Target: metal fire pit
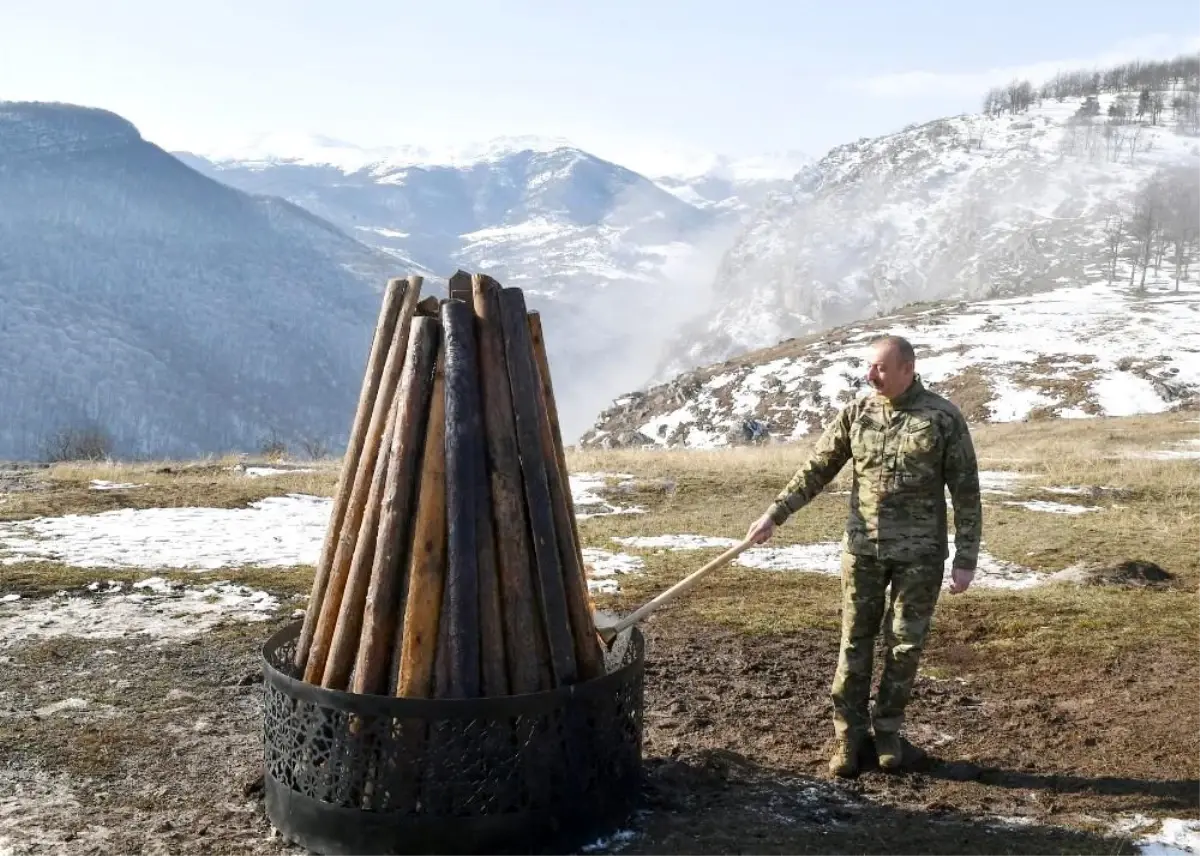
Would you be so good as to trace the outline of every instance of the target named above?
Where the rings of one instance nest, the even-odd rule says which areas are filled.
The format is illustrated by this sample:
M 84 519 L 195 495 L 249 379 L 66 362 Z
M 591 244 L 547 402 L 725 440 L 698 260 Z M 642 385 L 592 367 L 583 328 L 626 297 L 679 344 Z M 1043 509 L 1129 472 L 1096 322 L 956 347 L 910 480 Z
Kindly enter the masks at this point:
M 631 812 L 640 783 L 645 642 L 636 628 L 621 635 L 606 656 L 608 673 L 598 679 L 552 691 L 516 696 L 458 700 L 397 698 L 326 690 L 298 680 L 292 660 L 301 625 L 299 621 L 275 633 L 264 645 L 264 737 L 266 811 L 271 822 L 288 840 L 317 853 L 475 853 L 563 851 L 577 848 L 618 826 Z

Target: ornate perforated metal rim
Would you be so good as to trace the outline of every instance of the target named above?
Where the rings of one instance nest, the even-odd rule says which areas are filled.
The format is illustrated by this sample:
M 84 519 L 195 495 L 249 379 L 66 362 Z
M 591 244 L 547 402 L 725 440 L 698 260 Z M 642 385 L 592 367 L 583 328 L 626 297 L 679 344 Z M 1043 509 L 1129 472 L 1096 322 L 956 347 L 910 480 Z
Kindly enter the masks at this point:
M 316 853 L 440 853 L 561 852 L 574 849 L 621 824 L 636 803 L 641 771 L 644 665 L 644 639 L 636 628 L 624 632 L 606 654 L 606 674 L 593 680 L 541 693 L 478 699 L 423 699 L 354 694 L 320 688 L 299 679 L 291 662 L 301 625 L 298 621 L 276 632 L 263 646 L 263 736 L 266 808 L 271 823 L 290 840 Z

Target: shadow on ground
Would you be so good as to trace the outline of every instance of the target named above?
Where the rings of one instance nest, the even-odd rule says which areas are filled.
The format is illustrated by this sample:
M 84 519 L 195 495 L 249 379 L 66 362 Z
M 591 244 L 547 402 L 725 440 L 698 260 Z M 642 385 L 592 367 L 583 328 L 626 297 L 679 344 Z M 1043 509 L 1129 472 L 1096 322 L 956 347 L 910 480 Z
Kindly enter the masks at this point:
M 860 796 L 853 783 L 843 784 L 763 767 L 737 753 L 710 749 L 685 758 L 647 758 L 640 811 L 628 826 L 636 835 L 592 852 L 653 853 L 987 853 L 1137 853 L 1129 840 L 1018 819 L 1010 821 L 975 816 L 947 807 L 930 806 L 923 810 L 887 806 Z
M 1102 796 L 1140 796 L 1149 798 L 1153 803 L 1145 807 L 1165 812 L 1195 811 L 1200 804 L 1200 779 L 1153 780 L 1119 777 L 1090 777 L 1061 774 L 1042 774 L 985 766 L 963 761 L 942 761 L 932 756 L 915 769 L 930 778 L 948 781 L 977 781 L 985 785 L 1010 789 L 1046 791 L 1057 793 L 1087 793 Z

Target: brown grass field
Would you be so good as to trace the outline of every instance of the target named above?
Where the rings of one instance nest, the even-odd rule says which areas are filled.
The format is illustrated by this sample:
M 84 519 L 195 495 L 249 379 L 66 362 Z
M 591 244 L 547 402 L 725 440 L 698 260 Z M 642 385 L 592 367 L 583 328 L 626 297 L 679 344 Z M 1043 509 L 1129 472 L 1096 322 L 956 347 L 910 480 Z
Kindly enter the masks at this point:
M 1172 576 L 1158 585 L 1047 585 L 1015 591 L 979 587 L 939 601 L 906 733 L 928 756 L 900 777 L 869 770 L 850 782 L 830 782 L 824 770 L 831 734 L 827 693 L 839 646 L 840 588 L 835 576 L 726 567 L 647 621 L 645 807 L 621 845 L 627 853 L 830 852 L 1137 852 L 1121 821 L 1136 816 L 1200 819 L 1200 615 L 1200 459 L 1131 457 L 1160 450 L 1200 451 L 1197 412 L 983 426 L 972 429 L 982 470 L 1022 472 L 1013 496 L 985 495 L 984 547 L 993 557 L 1049 574 L 1079 563 L 1152 562 Z M 199 575 L 265 589 L 282 597 L 278 616 L 265 623 L 230 622 L 180 643 L 71 638 L 0 643 L 0 852 L 292 852 L 269 828 L 253 784 L 258 767 L 257 650 L 268 633 L 288 620 L 309 590 L 312 568 L 227 568 Z M 646 510 L 580 520 L 585 546 L 640 555 L 646 572 L 618 575 L 619 593 L 595 596 L 597 607 L 626 613 L 721 551 L 673 551 L 622 548 L 612 537 L 686 533 L 739 538 L 804 459 L 806 445 L 712 451 L 569 451 L 570 471 L 615 474 L 608 501 Z M 338 463 L 295 464 L 317 470 L 251 479 L 237 473 L 234 458 L 191 463 L 67 464 L 0 472 L 0 522 L 128 508 L 207 506 L 233 508 L 285 493 L 333 494 Z M 28 560 L 0 566 L 0 594 L 20 593 L 25 604 L 99 580 L 135 580 L 153 573 L 195 584 L 198 575 L 159 568 L 90 569 Z M 838 540 L 846 517 L 846 474 L 778 531 L 773 546 Z M 1026 498 L 1103 507 L 1103 511 L 1076 515 L 1044 513 L 1002 503 Z M 67 698 L 86 698 L 88 706 L 39 716 L 36 711 Z M 128 490 L 90 491 L 92 478 L 142 485 Z M 1090 495 L 1050 493 L 1055 486 L 1106 488 Z

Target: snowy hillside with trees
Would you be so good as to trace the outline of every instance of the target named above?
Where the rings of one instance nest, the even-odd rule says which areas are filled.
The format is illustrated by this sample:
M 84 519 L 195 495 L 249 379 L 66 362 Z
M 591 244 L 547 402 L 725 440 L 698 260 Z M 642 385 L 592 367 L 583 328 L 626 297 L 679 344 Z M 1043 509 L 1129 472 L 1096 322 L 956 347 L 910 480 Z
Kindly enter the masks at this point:
M 985 113 L 943 120 L 838 148 L 800 175 L 791 190 L 765 204 L 722 262 L 714 289 L 722 308 L 688 326 L 654 385 L 616 399 L 581 440 L 584 445 L 676 445 L 701 447 L 797 437 L 813 431 L 863 388 L 865 346 L 871 337 L 890 330 L 914 338 L 924 379 L 957 402 L 971 419 L 995 421 L 1157 412 L 1195 401 L 1200 385 L 1200 181 L 1200 61 L 1188 60 L 1058 76 L 1039 88 L 1023 80 L 985 94 Z
M 803 170 L 786 192 L 775 195 L 756 214 L 722 261 L 711 288 L 719 310 L 694 318 L 675 342 L 656 379 L 797 336 L 893 311 L 911 302 L 946 298 L 975 299 L 1030 293 L 1063 284 L 1112 279 L 1124 260 L 1137 285 L 1146 269 L 1177 253 L 1185 263 L 1197 253 L 1195 187 L 1200 161 L 1200 60 L 1188 58 L 1165 63 L 1137 63 L 1100 72 L 1063 73 L 1041 85 L 1022 80 L 985 94 L 983 113 L 936 120 L 882 137 L 841 145 Z

